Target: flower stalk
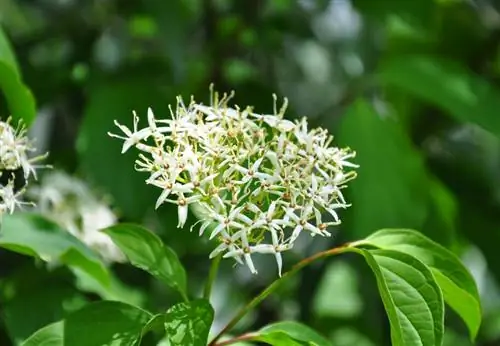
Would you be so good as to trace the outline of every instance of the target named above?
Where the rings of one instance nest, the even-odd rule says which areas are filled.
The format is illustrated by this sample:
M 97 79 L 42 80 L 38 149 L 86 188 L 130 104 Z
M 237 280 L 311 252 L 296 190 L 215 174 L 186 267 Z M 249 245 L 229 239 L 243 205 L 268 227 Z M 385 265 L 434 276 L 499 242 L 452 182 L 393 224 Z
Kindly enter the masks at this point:
M 222 256 L 218 255 L 212 260 L 211 264 L 207 281 L 205 287 L 203 295 L 203 299 L 210 300 L 211 292 L 215 281 Z

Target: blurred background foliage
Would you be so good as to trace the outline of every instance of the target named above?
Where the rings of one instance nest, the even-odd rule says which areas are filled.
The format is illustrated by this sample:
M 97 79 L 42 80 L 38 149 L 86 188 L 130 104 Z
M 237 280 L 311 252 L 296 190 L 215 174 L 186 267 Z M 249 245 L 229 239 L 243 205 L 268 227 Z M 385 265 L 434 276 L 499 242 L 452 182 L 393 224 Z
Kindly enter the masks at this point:
M 331 239 L 305 240 L 285 257 L 285 268 L 319 250 L 363 237 L 380 228 L 415 228 L 460 255 L 475 276 L 482 297 L 484 320 L 476 345 L 500 345 L 500 74 L 500 4 L 493 0 L 239 0 L 158 0 L 136 1 L 113 0 L 0 0 L 0 115 L 4 120 L 10 114 L 34 122 L 31 131 L 42 151 L 50 151 L 49 163 L 89 182 L 95 190 L 108 196 L 121 221 L 139 222 L 154 230 L 177 252 L 188 270 L 191 294 L 199 294 L 209 269 L 208 253 L 214 245 L 185 229 L 176 229 L 176 207 L 164 205 L 156 212 L 153 207 L 159 191 L 145 185 L 144 176 L 133 170 L 134 153 L 120 154 L 120 143 L 105 134 L 114 128 L 113 119 L 130 126 L 134 109 L 143 119 L 150 105 L 158 117 L 169 117 L 168 104 L 174 104 L 177 93 L 208 103 L 208 86 L 212 81 L 220 91 L 236 90 L 236 104 L 255 106 L 256 112 L 271 113 L 273 91 L 290 99 L 289 119 L 307 115 L 312 125 L 331 129 L 338 145 L 353 147 L 358 153 L 359 175 L 346 192 L 353 206 L 341 215 L 344 221 Z M 389 328 L 373 277 L 361 260 L 347 256 L 312 265 L 295 277 L 240 324 L 234 333 L 255 329 L 275 320 L 296 319 L 316 328 L 338 346 L 389 345 Z M 26 257 L 0 249 L 0 345 L 14 345 L 45 324 L 53 322 L 90 301 L 103 298 L 120 299 L 157 310 L 167 308 L 178 296 L 140 271 L 119 263 L 114 265 L 113 293 L 95 289 L 84 275 L 61 267 L 48 268 Z M 220 329 L 238 307 L 277 277 L 273 258 L 257 258 L 258 277 L 224 260 L 212 300 L 218 312 L 214 329 Z M 464 326 L 450 310 L 447 316 L 446 345 L 471 345 Z

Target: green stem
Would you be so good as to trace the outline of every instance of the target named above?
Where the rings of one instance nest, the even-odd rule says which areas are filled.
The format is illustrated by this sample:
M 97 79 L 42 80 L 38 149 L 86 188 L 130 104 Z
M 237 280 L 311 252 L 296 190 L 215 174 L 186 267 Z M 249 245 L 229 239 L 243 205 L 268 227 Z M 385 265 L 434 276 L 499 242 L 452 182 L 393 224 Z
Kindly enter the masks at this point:
M 304 259 L 295 265 L 281 277 L 276 280 L 272 283 L 240 310 L 233 318 L 213 339 L 209 344 L 209 346 L 216 346 L 216 342 L 227 332 L 233 328 L 245 315 L 259 304 L 279 287 L 286 279 L 294 274 L 304 267 L 319 259 L 339 254 L 345 252 L 350 244 L 346 244 L 339 247 L 320 252 L 310 257 Z
M 180 291 L 181 296 L 184 301 L 184 302 L 189 303 L 189 299 L 186 293 L 182 291 Z
M 218 269 L 222 256 L 220 253 L 219 255 L 215 257 L 212 261 L 209 272 L 209 274 L 205 287 L 203 297 L 205 299 L 210 300 L 211 291 L 217 274 Z
M 255 339 L 255 335 L 251 333 L 248 333 L 228 340 L 222 341 L 214 345 L 215 346 L 225 346 L 237 343 L 244 341 L 251 341 Z

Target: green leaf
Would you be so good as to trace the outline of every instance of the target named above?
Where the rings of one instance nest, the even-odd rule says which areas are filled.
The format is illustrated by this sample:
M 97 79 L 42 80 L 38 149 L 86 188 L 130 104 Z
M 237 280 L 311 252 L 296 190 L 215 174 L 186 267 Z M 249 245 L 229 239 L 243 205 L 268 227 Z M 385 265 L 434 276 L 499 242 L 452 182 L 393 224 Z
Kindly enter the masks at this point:
M 366 250 L 355 248 L 345 249 L 363 255 L 376 277 L 377 283 L 382 300 L 391 325 L 391 337 L 393 345 L 416 346 L 434 346 L 442 344 L 444 331 L 444 303 L 442 293 L 430 269 L 416 258 L 404 253 L 392 250 Z
M 481 323 L 481 312 L 480 299 L 476 284 L 473 278 L 466 268 L 454 254 L 442 246 L 425 237 L 417 231 L 404 229 L 385 229 L 376 232 L 357 244 L 368 244 L 379 248 L 399 251 L 413 256 L 431 268 L 435 278 L 442 290 L 446 303 L 458 313 L 467 325 L 471 338 L 475 339 Z
M 22 346 L 64 346 L 64 321 L 59 321 L 46 326 L 40 329 L 33 334 L 20 345 Z
M 500 137 L 500 117 L 498 117 L 498 109 L 500 109 L 500 91 L 490 83 L 469 71 L 455 62 L 428 56 L 412 55 L 410 56 L 401 56 L 388 60 L 382 64 L 377 74 L 378 79 L 384 84 L 397 89 L 403 90 L 440 108 L 462 121 L 473 122 Z
M 174 251 L 168 247 L 164 245 L 159 237 L 153 233 L 140 226 L 132 224 L 119 224 L 103 230 L 103 232 L 109 235 L 117 246 L 119 247 L 133 265 L 148 272 L 160 280 L 167 285 L 179 291 L 185 300 L 187 300 L 187 282 L 186 273 L 183 267 Z
M 166 314 L 162 313 L 161 314 L 157 314 L 152 317 L 143 327 L 142 331 L 141 332 L 141 336 L 143 336 L 152 331 L 160 331 L 164 333 L 165 331 L 165 320 Z
M 311 345 L 304 342 L 300 342 L 288 335 L 284 332 L 278 331 L 266 333 L 252 336 L 247 340 L 254 341 L 263 342 L 270 345 L 277 346 L 307 346 Z
M 105 285 L 91 276 L 87 272 L 73 266 L 71 269 L 75 277 L 75 285 L 80 291 L 95 293 L 105 300 L 110 300 L 126 302 L 133 305 L 142 306 L 146 300 L 145 293 L 138 289 L 130 287 L 122 282 L 111 272 L 109 272 L 109 285 Z
M 13 69 L 4 62 L 0 60 L 0 86 L 7 102 L 10 114 L 15 121 L 21 120 L 28 125 L 35 119 L 36 109 L 35 101 L 31 92 L 22 82 Z
M 22 82 L 14 54 L 9 42 L 0 26 L 0 86 L 7 102 L 10 113 L 15 121 L 22 119 L 27 126 L 34 120 L 36 113 L 35 101 L 31 92 Z
M 214 317 L 214 311 L 208 300 L 200 299 L 186 303 L 186 302 L 176 304 L 166 312 L 165 321 L 165 326 L 168 338 L 170 342 L 171 346 L 182 346 L 186 345 L 197 346 L 203 346 L 207 345 L 208 334 Z
M 3 217 L 2 226 L 0 233 L 0 247 L 26 255 L 36 257 L 48 262 L 58 261 L 71 267 L 76 267 L 86 272 L 104 285 L 109 285 L 109 273 L 104 265 L 97 255 L 88 248 L 81 241 L 52 222 L 39 215 L 30 213 L 18 213 L 11 215 L 7 215 Z
M 0 60 L 12 69 L 14 73 L 18 76 L 19 74 L 19 70 L 15 56 L 11 45 L 7 37 L 1 27 L 0 28 Z
M 65 321 L 64 330 L 64 345 L 81 346 L 100 346 L 104 345 L 111 346 L 126 346 L 135 345 L 140 338 L 143 327 L 152 317 L 150 313 L 137 307 L 120 302 L 106 301 L 101 301 L 89 305 L 68 316 Z
M 297 341 L 307 342 L 310 346 L 312 344 L 318 346 L 331 346 L 331 342 L 329 341 L 311 328 L 305 325 L 298 322 L 292 321 L 285 321 L 281 322 L 278 322 L 267 326 L 263 328 L 258 332 L 260 335 L 267 336 L 271 335 L 275 336 L 278 333 L 283 333 L 288 336 Z M 271 345 L 285 345 L 282 343 L 274 343 Z
M 380 115 L 366 101 L 358 100 L 352 105 L 343 118 L 337 135 L 341 145 L 347 145 L 355 149 L 357 155 L 354 162 L 360 165 L 357 178 L 351 182 L 347 194 L 355 208 L 351 208 L 345 212 L 348 216 L 346 229 L 353 229 L 352 237 L 356 239 L 364 238 L 375 229 L 394 227 L 405 227 L 420 228 L 424 221 L 427 214 L 428 192 L 425 188 L 428 179 L 421 155 L 413 148 L 408 136 L 399 123 L 395 122 L 391 114 Z

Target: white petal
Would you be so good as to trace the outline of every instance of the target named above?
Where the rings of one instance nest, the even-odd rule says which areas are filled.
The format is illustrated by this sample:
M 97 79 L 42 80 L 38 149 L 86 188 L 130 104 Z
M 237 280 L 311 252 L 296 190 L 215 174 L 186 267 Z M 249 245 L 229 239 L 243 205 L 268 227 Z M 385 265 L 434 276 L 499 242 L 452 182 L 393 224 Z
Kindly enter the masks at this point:
M 314 174 L 311 177 L 311 188 L 313 192 L 316 192 L 318 187 L 317 179 L 316 178 Z
M 202 236 L 205 230 L 210 224 L 211 222 L 209 221 L 204 222 L 201 226 L 199 231 L 199 235 Z
M 251 248 L 251 252 L 254 253 L 269 254 L 273 254 L 276 252 L 275 247 L 269 244 L 261 244 L 254 246 Z
M 292 243 L 296 240 L 303 228 L 301 225 L 297 225 L 292 233 L 290 241 Z
M 295 124 L 293 122 L 284 119 L 279 122 L 278 126 L 277 126 L 280 131 L 288 132 L 293 130 L 295 128 Z
M 224 243 L 222 243 L 218 246 L 210 253 L 209 258 L 211 259 L 215 257 L 220 253 L 227 249 L 227 245 Z
M 260 158 L 253 164 L 252 169 L 253 173 L 258 172 L 258 170 L 263 159 L 264 158 Z
M 224 225 L 222 223 L 220 224 L 214 229 L 209 238 L 210 240 L 212 239 L 224 229 Z
M 275 201 L 273 201 L 270 206 L 267 213 L 267 217 L 268 219 L 272 219 L 272 218 L 274 214 L 277 202 Z
M 246 263 L 250 270 L 252 274 L 256 274 L 258 273 L 257 270 L 256 270 L 250 255 L 251 254 L 245 253 L 244 256 Z
M 151 107 L 148 107 L 147 116 L 149 126 L 152 131 L 155 131 L 156 129 L 156 125 L 153 111 Z
M 178 208 L 178 223 L 177 227 L 181 229 L 184 225 L 187 219 L 188 211 L 188 205 L 186 204 L 184 205 L 179 205 Z
M 164 203 L 168 196 L 170 195 L 171 191 L 170 189 L 165 189 L 160 195 L 155 205 L 155 209 L 158 209 L 160 205 Z
M 239 256 L 243 255 L 243 251 L 244 250 L 240 249 L 233 248 L 233 249 L 229 251 L 223 255 L 223 258 L 239 258 Z
M 279 277 L 283 276 L 282 275 L 282 257 L 280 252 L 276 252 L 275 257 L 277 262 Z

